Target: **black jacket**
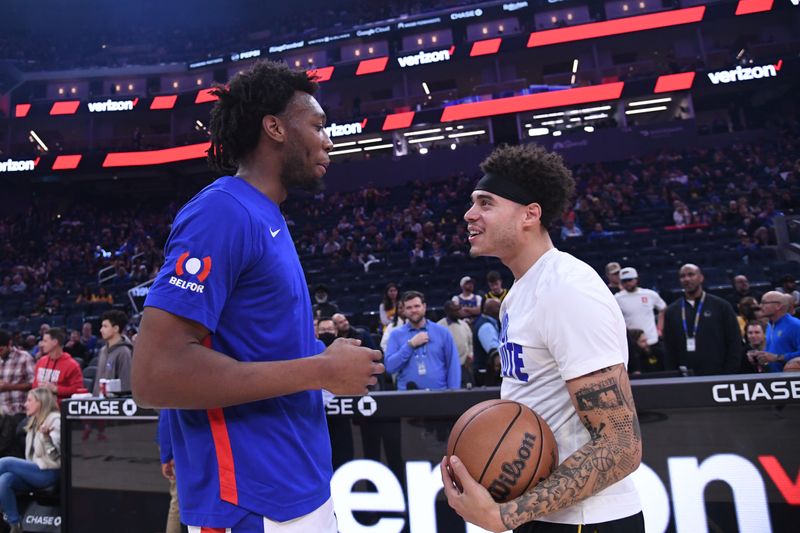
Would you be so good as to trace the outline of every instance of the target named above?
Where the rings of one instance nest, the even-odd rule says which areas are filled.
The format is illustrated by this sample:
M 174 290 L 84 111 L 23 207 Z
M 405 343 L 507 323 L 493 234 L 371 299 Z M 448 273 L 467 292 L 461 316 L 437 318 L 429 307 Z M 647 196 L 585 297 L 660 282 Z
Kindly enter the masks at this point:
M 722 298 L 706 293 L 696 337 L 696 351 L 687 353 L 686 335 L 683 326 L 681 309 L 685 300 L 683 296 L 668 306 L 665 314 L 663 338 L 665 346 L 665 357 L 664 364 L 665 370 L 674 370 L 683 365 L 694 371 L 695 375 L 733 374 L 740 371 L 742 358 L 744 354 L 744 347 L 735 312 L 729 303 Z M 695 307 L 686 302 L 686 325 L 689 335 L 694 335 Z

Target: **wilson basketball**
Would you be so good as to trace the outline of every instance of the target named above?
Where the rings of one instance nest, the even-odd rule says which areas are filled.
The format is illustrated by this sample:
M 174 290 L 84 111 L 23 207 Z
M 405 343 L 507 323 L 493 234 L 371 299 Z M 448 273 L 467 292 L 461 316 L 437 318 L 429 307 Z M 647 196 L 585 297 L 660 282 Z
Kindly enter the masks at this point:
M 461 460 L 472 477 L 487 489 L 496 502 L 506 502 L 519 496 L 548 476 L 558 464 L 558 450 L 552 431 L 542 418 L 527 406 L 510 400 L 489 400 L 473 406 L 459 418 L 450 433 L 447 448 L 447 456 L 455 455 Z

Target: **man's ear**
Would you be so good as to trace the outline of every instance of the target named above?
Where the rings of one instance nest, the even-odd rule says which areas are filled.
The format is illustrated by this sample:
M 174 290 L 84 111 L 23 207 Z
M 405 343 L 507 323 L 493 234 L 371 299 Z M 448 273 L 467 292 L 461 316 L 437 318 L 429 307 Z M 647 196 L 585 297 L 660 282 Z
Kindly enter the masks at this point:
M 525 206 L 524 216 L 523 221 L 523 227 L 531 227 L 535 225 L 541 226 L 542 209 L 540 204 L 534 202 Z
M 262 132 L 268 138 L 276 142 L 281 143 L 285 141 L 286 132 L 285 125 L 281 119 L 275 115 L 265 115 L 262 119 Z

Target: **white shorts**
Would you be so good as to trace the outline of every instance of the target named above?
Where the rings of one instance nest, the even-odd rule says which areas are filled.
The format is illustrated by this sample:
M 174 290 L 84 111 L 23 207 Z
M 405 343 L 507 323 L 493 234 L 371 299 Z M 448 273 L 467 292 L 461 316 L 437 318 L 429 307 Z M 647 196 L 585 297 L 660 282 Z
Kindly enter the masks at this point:
M 232 528 L 216 528 L 192 526 L 188 526 L 188 533 L 307 533 L 312 532 L 317 533 L 337 533 L 338 527 L 334 511 L 333 501 L 330 497 L 325 503 L 315 510 L 308 514 L 285 522 L 276 522 L 266 517 L 248 516 L 239 524 Z

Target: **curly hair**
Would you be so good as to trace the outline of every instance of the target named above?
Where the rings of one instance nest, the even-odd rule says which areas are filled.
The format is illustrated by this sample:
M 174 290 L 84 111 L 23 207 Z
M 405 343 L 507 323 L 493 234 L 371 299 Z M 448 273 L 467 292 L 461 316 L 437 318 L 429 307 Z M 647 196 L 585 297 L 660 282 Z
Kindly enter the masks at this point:
M 256 148 L 259 140 L 263 116 L 268 115 L 277 115 L 284 111 L 296 91 L 300 91 L 312 95 L 316 93 L 318 86 L 314 79 L 305 72 L 290 69 L 286 64 L 268 60 L 263 60 L 256 63 L 248 70 L 236 75 L 232 79 L 227 87 L 218 85 L 210 92 L 219 99 L 211 110 L 209 127 L 211 143 L 207 159 L 210 166 L 216 170 L 224 172 L 235 170 L 241 161 Z
M 483 173 L 501 176 L 520 186 L 532 194 L 542 209 L 541 220 L 542 226 L 546 228 L 564 212 L 575 189 L 575 182 L 570 171 L 565 165 L 561 156 L 534 144 L 508 146 L 504 145 L 497 148 L 480 164 Z

